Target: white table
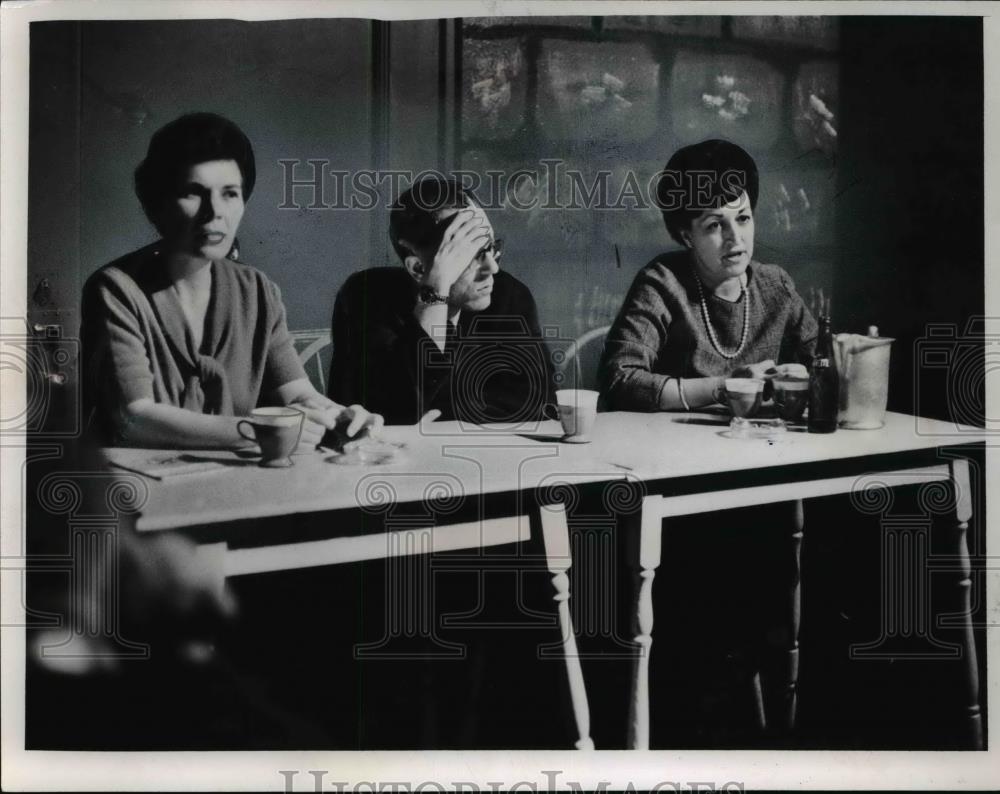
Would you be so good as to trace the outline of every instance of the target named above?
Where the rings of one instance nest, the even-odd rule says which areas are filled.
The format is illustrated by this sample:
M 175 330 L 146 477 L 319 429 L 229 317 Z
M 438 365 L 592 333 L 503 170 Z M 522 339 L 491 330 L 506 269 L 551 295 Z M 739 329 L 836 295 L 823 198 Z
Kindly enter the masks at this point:
M 966 533 L 972 512 L 968 452 L 984 443 L 985 431 L 889 412 L 884 428 L 874 431 L 840 430 L 832 434 L 811 434 L 795 430 L 774 441 L 730 438 L 726 417 L 719 414 L 622 413 L 599 416 L 593 443 L 605 460 L 620 465 L 643 484 L 642 512 L 637 522 L 633 563 L 636 568 L 635 641 L 642 649 L 634 670 L 630 717 L 629 747 L 649 749 L 649 670 L 653 623 L 652 585 L 660 560 L 663 521 L 672 517 L 777 502 L 799 502 L 789 534 L 797 569 L 804 521 L 802 499 L 850 492 L 859 504 L 877 505 L 877 492 L 888 487 L 926 483 L 945 483 L 948 491 L 933 495 L 941 508 L 946 498 L 954 515 L 952 551 L 960 570 L 955 583 L 961 595 L 963 628 L 962 653 L 967 686 L 965 709 L 970 747 L 983 748 L 977 661 L 971 618 L 971 575 Z M 788 650 L 784 721 L 789 729 L 795 721 L 800 607 L 798 570 L 791 591 L 792 639 Z
M 837 493 L 871 494 L 887 487 L 913 483 L 947 483 L 954 513 L 953 552 L 962 565 L 957 581 L 964 603 L 964 658 L 968 686 L 966 707 L 972 747 L 982 747 L 977 664 L 969 608 L 971 583 L 966 534 L 971 508 L 968 452 L 984 443 L 983 431 L 891 413 L 881 431 L 841 431 L 825 436 L 792 431 L 777 442 L 731 439 L 725 418 L 718 414 L 610 413 L 599 415 L 591 445 L 562 444 L 558 424 L 549 422 L 518 435 L 503 427 L 480 431 L 453 423 L 434 423 L 424 436 L 405 428 L 388 429 L 387 436 L 407 442 L 406 454 L 395 464 L 375 467 L 336 466 L 330 453 L 296 456 L 293 469 L 261 469 L 235 453 L 191 453 L 230 464 L 225 469 L 152 483 L 136 523 L 139 532 L 209 526 L 217 533 L 204 548 L 229 576 L 258 572 L 517 542 L 529 538 L 529 514 L 540 516 L 548 563 L 556 593 L 581 748 L 591 748 L 586 698 L 567 605 L 570 558 L 565 510 L 559 497 L 559 484 L 610 484 L 640 490 L 642 509 L 635 526 L 637 657 L 630 708 L 630 747 L 648 748 L 650 722 L 648 684 L 653 622 L 652 585 L 659 561 L 663 518 L 756 504 L 793 501 Z M 421 523 L 411 521 L 373 534 L 240 542 L 241 520 L 342 510 L 384 513 L 399 504 L 416 505 L 430 501 L 442 508 Z M 798 658 L 799 589 L 797 579 L 790 596 L 794 623 L 788 655 L 787 722 L 794 723 Z M 467 499 L 480 508 L 473 520 L 448 520 L 450 506 Z M 108 449 L 108 458 L 133 468 L 149 451 Z M 797 559 L 803 529 L 802 509 L 789 535 Z M 488 504 L 496 495 L 515 499 L 515 506 L 499 515 Z
M 454 422 L 440 422 L 422 428 L 387 427 L 384 438 L 406 444 L 395 461 L 379 466 L 339 466 L 335 452 L 310 452 L 293 456 L 294 466 L 284 469 L 261 469 L 252 453 L 217 451 L 174 453 L 164 450 L 106 449 L 107 461 L 128 471 L 148 470 L 151 458 L 181 454 L 193 461 L 211 461 L 222 465 L 209 471 L 169 476 L 160 481 L 147 480 L 136 521 L 136 531 L 186 530 L 201 543 L 199 550 L 224 577 L 518 543 L 529 540 L 531 516 L 539 518 L 547 563 L 555 591 L 563 650 L 578 733 L 577 749 L 594 749 L 589 734 L 589 710 L 569 608 L 569 569 L 572 563 L 565 506 L 561 503 L 564 487 L 626 480 L 623 470 L 600 460 L 596 446 L 558 443 L 562 434 L 557 421 L 516 428 L 524 434 L 511 433 L 513 427 L 473 428 Z M 282 527 L 256 520 L 307 514 L 329 515 L 309 537 L 295 537 L 295 520 Z M 359 511 L 371 515 L 374 529 L 360 534 L 342 534 L 335 516 Z M 281 532 L 274 538 L 259 538 L 260 527 Z M 429 509 L 405 512 L 397 508 L 429 505 Z

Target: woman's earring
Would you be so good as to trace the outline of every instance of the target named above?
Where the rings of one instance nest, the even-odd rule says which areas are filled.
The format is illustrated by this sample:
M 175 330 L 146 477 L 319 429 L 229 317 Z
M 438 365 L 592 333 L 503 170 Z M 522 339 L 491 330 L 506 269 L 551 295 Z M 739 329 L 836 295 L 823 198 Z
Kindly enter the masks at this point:
M 238 261 L 240 255 L 238 238 L 234 238 L 233 244 L 226 257 L 234 261 Z

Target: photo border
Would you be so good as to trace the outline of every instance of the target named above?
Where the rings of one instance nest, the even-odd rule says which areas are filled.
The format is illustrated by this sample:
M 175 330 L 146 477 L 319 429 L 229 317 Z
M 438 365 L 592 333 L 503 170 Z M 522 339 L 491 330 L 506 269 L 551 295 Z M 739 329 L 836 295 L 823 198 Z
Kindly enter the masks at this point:
M 1000 779 L 998 698 L 1000 645 L 997 632 L 986 631 L 988 670 L 981 694 L 990 704 L 988 733 L 995 748 L 984 752 L 707 751 L 383 752 L 78 752 L 24 751 L 24 629 L 3 628 L 0 679 L 2 683 L 2 786 L 4 790 L 285 790 L 281 770 L 300 770 L 294 790 L 313 791 L 307 770 L 329 770 L 325 780 L 358 782 L 435 781 L 449 788 L 456 782 L 491 790 L 490 783 L 503 782 L 505 790 L 522 781 L 534 782 L 538 790 L 547 790 L 545 770 L 560 770 L 559 783 L 577 782 L 584 790 L 597 788 L 606 780 L 610 789 L 650 789 L 658 784 L 739 781 L 746 789 L 911 788 L 994 788 Z M 415 4 L 405 1 L 260 2 L 255 0 L 86 2 L 57 0 L 46 3 L 6 3 L 0 10 L 0 257 L 3 264 L 0 318 L 23 321 L 26 304 L 28 128 L 28 23 L 49 19 L 120 19 L 227 18 L 253 20 L 333 16 L 396 19 L 489 15 L 493 16 L 663 14 L 727 15 L 784 14 L 983 16 L 985 87 L 1000 81 L 1000 3 L 790 2 L 703 3 L 691 2 L 535 2 L 452 0 Z M 997 91 L 985 95 L 985 302 L 987 313 L 1000 311 L 1000 279 L 989 263 L 996 261 L 1000 225 Z M 0 444 L 0 517 L 4 554 L 19 547 L 22 529 L 21 476 L 26 447 L 5 436 Z M 19 573 L 5 568 L 2 573 L 3 625 L 23 623 Z M 0 397 L 7 406 L 25 404 L 25 380 L 3 372 Z M 996 493 L 987 493 L 987 546 L 998 544 Z M 1000 578 L 994 570 L 987 582 L 988 615 L 1000 615 Z M 986 378 L 988 416 L 999 416 L 997 385 Z M 987 446 L 987 467 L 998 471 L 997 447 Z

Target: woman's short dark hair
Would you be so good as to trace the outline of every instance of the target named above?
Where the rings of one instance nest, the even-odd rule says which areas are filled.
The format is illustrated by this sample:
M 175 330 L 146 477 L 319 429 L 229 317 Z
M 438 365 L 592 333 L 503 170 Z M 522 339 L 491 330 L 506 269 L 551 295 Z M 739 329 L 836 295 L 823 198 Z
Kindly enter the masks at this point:
M 252 146 L 248 138 L 235 123 L 217 114 L 200 112 L 184 115 L 165 125 L 152 136 L 146 157 L 135 170 L 135 189 L 146 216 L 154 225 L 158 225 L 158 216 L 164 201 L 175 192 L 189 167 L 202 163 L 218 160 L 232 160 L 236 162 L 242 175 L 242 192 L 245 201 L 251 196 L 255 182 L 255 162 Z
M 680 232 L 688 230 L 693 219 L 706 210 L 714 209 L 737 199 L 746 191 L 752 210 L 756 205 L 759 187 L 758 171 L 753 158 L 741 147 L 725 140 L 711 139 L 679 149 L 666 164 L 657 183 L 657 204 L 663 215 L 664 222 L 671 237 L 681 245 L 685 244 Z
M 431 174 L 420 178 L 396 200 L 390 210 L 390 239 L 397 254 L 402 259 L 414 252 L 402 245 L 401 240 L 418 249 L 436 251 L 451 220 L 437 222 L 434 216 L 436 212 L 449 209 L 459 209 L 476 203 L 470 192 L 457 181 L 438 174 Z

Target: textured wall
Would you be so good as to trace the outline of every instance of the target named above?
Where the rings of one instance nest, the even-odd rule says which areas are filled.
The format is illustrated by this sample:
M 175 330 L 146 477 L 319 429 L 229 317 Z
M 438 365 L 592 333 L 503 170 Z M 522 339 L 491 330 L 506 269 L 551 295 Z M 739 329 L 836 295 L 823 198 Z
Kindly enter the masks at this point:
M 64 215 L 78 215 L 78 227 L 35 225 L 32 237 L 48 247 L 29 266 L 36 269 L 56 260 L 69 270 L 65 278 L 80 284 L 97 267 L 156 238 L 132 190 L 132 174 L 156 129 L 186 111 L 211 110 L 234 119 L 246 132 L 256 148 L 258 179 L 239 234 L 244 260 L 267 271 L 282 288 L 293 328 L 327 326 L 335 289 L 346 275 L 367 262 L 369 239 L 369 214 L 282 209 L 283 173 L 279 159 L 329 159 L 332 168 L 354 169 L 370 167 L 368 22 L 347 20 L 312 20 L 264 24 L 227 21 L 123 22 L 83 23 L 76 27 L 76 56 L 55 47 L 63 63 L 38 64 L 39 85 L 78 94 L 78 104 L 53 107 L 46 117 L 34 116 L 33 134 L 44 135 L 45 149 L 32 145 L 31 190 L 58 202 Z M 44 53 L 48 36 L 67 38 L 66 27 L 50 31 L 36 25 L 32 32 L 34 52 Z
M 982 101 L 981 22 L 976 18 L 632 17 L 463 19 L 457 41 L 439 51 L 440 22 L 392 23 L 380 49 L 369 22 L 347 20 L 36 23 L 32 28 L 29 269 L 32 320 L 57 324 L 75 334 L 79 287 L 93 269 L 155 237 L 132 192 L 132 173 L 156 128 L 185 111 L 209 108 L 238 120 L 256 144 L 259 179 L 240 234 L 245 259 L 269 272 L 283 289 L 292 328 L 325 328 L 335 292 L 348 274 L 362 267 L 395 262 L 386 242 L 387 210 L 278 209 L 283 199 L 282 159 L 323 159 L 336 169 L 457 167 L 475 172 L 528 170 L 529 175 L 487 199 L 497 232 L 507 244 L 504 266 L 534 289 L 544 323 L 566 339 L 611 321 L 638 267 L 671 245 L 656 209 L 551 209 L 516 210 L 513 203 L 566 195 L 570 177 L 542 170 L 541 160 L 557 157 L 589 187 L 605 171 L 612 202 L 632 175 L 643 189 L 678 146 L 710 136 L 725 136 L 749 148 L 763 172 L 757 220 L 757 258 L 786 266 L 804 294 L 811 287 L 833 288 L 837 329 L 863 330 L 871 321 L 905 340 L 894 357 L 894 407 L 945 415 L 947 394 L 915 406 L 913 348 L 931 320 L 961 325 L 982 308 Z
M 506 266 L 529 283 L 545 310 L 545 320 L 572 337 L 611 321 L 636 271 L 658 252 L 672 247 L 656 208 L 631 209 L 629 179 L 643 191 L 676 148 L 711 137 L 725 137 L 747 147 L 761 168 L 761 195 L 757 211 L 757 258 L 786 266 L 803 291 L 832 284 L 838 100 L 838 20 L 834 18 L 607 17 L 603 18 L 488 18 L 463 20 L 462 166 L 484 176 L 491 170 L 531 169 L 537 176 L 520 180 L 504 196 L 495 224 L 509 242 Z M 541 163 L 544 158 L 561 158 L 589 188 L 607 171 L 608 196 L 617 209 L 515 209 L 532 199 L 564 205 L 573 178 Z

